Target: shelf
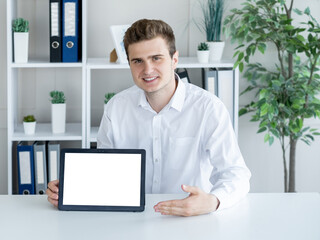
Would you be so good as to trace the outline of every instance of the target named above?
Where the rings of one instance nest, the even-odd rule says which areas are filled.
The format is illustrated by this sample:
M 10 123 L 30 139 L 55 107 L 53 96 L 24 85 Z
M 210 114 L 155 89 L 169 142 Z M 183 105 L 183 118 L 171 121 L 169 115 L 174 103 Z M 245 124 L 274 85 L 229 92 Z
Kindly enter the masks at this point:
M 87 61 L 87 68 L 92 69 L 129 69 L 129 67 L 128 63 L 111 63 L 108 58 L 89 58 Z
M 80 123 L 67 123 L 66 126 L 66 132 L 61 134 L 53 134 L 51 128 L 51 124 L 36 123 L 36 133 L 33 135 L 26 135 L 24 134 L 23 125 L 19 124 L 15 130 L 15 131 L 12 136 L 12 141 L 50 141 L 77 140 L 82 140 L 81 125 Z
M 180 56 L 179 61 L 177 68 L 208 68 L 212 67 L 219 68 L 233 68 L 234 63 L 230 60 L 223 60 L 218 62 L 204 63 L 199 63 L 196 57 L 181 57 Z M 129 67 L 128 63 L 110 63 L 108 58 L 89 58 L 87 61 L 87 68 L 90 69 L 129 69 Z
M 60 63 L 52 63 L 47 60 L 30 60 L 26 63 L 16 63 L 12 62 L 11 65 L 12 68 L 81 68 L 83 67 L 83 63 L 82 62 L 72 63 L 66 63 L 68 62 Z
M 212 68 L 210 67 L 219 68 L 233 68 L 234 63 L 233 62 L 232 60 L 223 60 L 214 62 L 206 63 L 199 63 L 196 57 L 180 57 L 179 60 L 177 68 Z

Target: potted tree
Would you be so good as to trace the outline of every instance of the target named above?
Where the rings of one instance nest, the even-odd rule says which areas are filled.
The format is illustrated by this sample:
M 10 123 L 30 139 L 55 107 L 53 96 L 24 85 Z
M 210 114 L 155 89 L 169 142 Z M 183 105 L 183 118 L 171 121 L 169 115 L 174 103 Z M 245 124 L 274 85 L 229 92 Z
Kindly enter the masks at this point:
M 234 67 L 238 66 L 241 72 L 244 68 L 244 63 L 248 64 L 244 76 L 249 80 L 249 86 L 242 92 L 256 91 L 257 97 L 249 104 L 240 110 L 240 115 L 253 111 L 252 120 L 260 122 L 258 133 L 265 132 L 264 141 L 273 144 L 275 138 L 279 139 L 282 151 L 282 157 L 284 169 L 284 192 L 295 192 L 295 170 L 297 141 L 301 140 L 307 144 L 311 143 L 316 135 L 320 135 L 317 130 L 306 125 L 305 118 L 320 117 L 320 102 L 319 98 L 320 86 L 319 64 L 320 48 L 320 25 L 310 13 L 310 9 L 306 8 L 303 12 L 299 10 L 293 10 L 297 14 L 305 17 L 306 21 L 298 25 L 294 24 L 292 16 L 294 0 L 289 1 L 288 5 L 284 0 L 263 1 L 253 0 L 247 0 L 242 9 L 233 9 L 232 14 L 225 19 L 224 31 L 231 36 L 232 40 L 239 42 L 234 55 L 237 59 Z M 277 52 L 276 66 L 271 70 L 259 63 L 253 62 L 251 58 L 258 51 L 265 55 L 268 45 L 273 45 Z M 289 152 L 289 164 L 287 164 L 286 150 L 288 146 Z
M 13 38 L 14 36 L 14 62 L 19 63 L 24 63 L 28 62 L 28 54 L 29 30 L 29 22 L 26 20 L 22 18 L 18 18 L 14 20 L 12 25 L 12 29 L 14 33 Z
M 202 63 L 208 63 L 209 57 L 209 47 L 207 43 L 203 42 L 198 45 L 197 57 L 199 62 Z
M 210 53 L 209 56 L 209 62 L 217 61 L 221 60 L 224 48 L 225 42 L 221 40 L 222 20 L 223 15 L 224 11 L 224 0 L 205 0 L 201 4 L 201 9 L 203 14 L 203 18 L 200 24 L 196 23 L 196 24 L 200 31 L 204 32 L 206 35 L 206 39 L 209 46 Z
M 56 90 L 50 92 L 51 102 L 51 110 L 52 128 L 52 132 L 56 134 L 57 133 L 63 133 L 65 132 L 66 118 L 66 99 L 63 91 L 56 91 Z
M 24 116 L 23 120 L 24 132 L 27 135 L 31 135 L 35 134 L 36 122 L 36 120 L 34 116 L 32 115 L 26 115 L 28 116 Z

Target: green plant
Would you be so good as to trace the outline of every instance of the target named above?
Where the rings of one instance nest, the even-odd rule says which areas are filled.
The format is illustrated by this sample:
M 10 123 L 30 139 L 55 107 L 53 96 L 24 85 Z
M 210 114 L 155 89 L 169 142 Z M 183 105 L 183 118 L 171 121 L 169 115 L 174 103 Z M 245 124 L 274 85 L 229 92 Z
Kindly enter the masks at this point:
M 199 51 L 208 51 L 209 49 L 209 47 L 207 43 L 203 42 L 201 43 L 199 43 L 198 48 Z
M 200 23 L 196 23 L 196 25 L 200 31 L 204 32 L 206 35 L 206 40 L 209 41 L 221 41 L 222 18 L 223 17 L 224 9 L 224 0 L 203 0 L 200 4 L 203 15 L 203 18 Z
M 54 90 L 56 91 L 51 91 L 50 94 L 51 100 L 50 100 L 52 104 L 61 104 L 66 102 L 66 99 L 63 91 L 58 91 Z
M 107 93 L 106 92 L 105 97 L 104 103 L 107 104 L 108 102 L 116 93 Z
M 302 11 L 295 9 L 294 12 L 301 17 L 306 17 L 307 21 L 301 23 L 297 26 L 292 22 L 293 0 L 287 5 L 286 0 L 270 0 L 266 1 L 254 0 L 246 0 L 242 9 L 233 9 L 232 14 L 225 19 L 224 31 L 231 35 L 232 41 L 239 41 L 234 55 L 237 59 L 234 67 L 239 66 L 240 71 L 243 71 L 244 63 L 249 63 L 244 75 L 248 79 L 249 85 L 241 94 L 254 90 L 258 93 L 254 100 L 239 111 L 239 115 L 253 111 L 252 120 L 260 123 L 258 133 L 265 132 L 264 141 L 273 144 L 274 138 L 278 138 L 281 146 L 284 171 L 284 191 L 295 192 L 295 170 L 297 141 L 301 140 L 309 145 L 313 141 L 315 136 L 320 134 L 317 130 L 305 125 L 305 119 L 313 117 L 320 117 L 320 102 L 319 98 L 320 80 L 319 70 L 320 42 L 320 29 L 319 24 L 311 14 L 309 7 Z M 263 54 L 267 51 L 268 44 L 273 45 L 277 52 L 277 59 L 276 66 L 272 69 L 268 69 L 260 63 L 250 63 L 251 57 L 255 55 L 257 49 Z M 289 146 L 289 175 L 288 175 L 286 151 Z
M 22 18 L 18 18 L 14 20 L 13 21 L 12 28 L 13 32 L 28 32 L 29 30 L 29 24 L 28 20 L 26 20 Z
M 28 115 L 23 117 L 23 122 L 35 122 L 36 120 L 34 116 L 35 115 Z

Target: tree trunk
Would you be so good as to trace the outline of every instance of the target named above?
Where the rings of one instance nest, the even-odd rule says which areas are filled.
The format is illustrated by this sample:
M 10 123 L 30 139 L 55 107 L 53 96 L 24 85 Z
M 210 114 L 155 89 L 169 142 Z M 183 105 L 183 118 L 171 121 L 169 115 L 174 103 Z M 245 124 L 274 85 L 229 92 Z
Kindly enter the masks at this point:
M 287 192 L 288 192 L 288 174 L 287 167 L 286 154 L 284 139 L 284 135 L 282 135 L 281 138 L 283 140 L 280 140 L 282 151 L 283 162 L 284 170 L 284 191 Z
M 295 192 L 295 172 L 296 154 L 296 150 L 297 140 L 290 137 L 290 151 L 289 168 L 289 192 Z

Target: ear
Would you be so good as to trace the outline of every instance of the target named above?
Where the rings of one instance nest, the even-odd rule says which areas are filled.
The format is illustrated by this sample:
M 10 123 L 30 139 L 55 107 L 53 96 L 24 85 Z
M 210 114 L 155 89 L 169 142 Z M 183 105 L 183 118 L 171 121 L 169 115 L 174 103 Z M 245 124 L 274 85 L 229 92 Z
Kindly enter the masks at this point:
M 172 61 L 172 66 L 174 70 L 177 68 L 178 60 L 179 52 L 177 51 L 173 54 Z

